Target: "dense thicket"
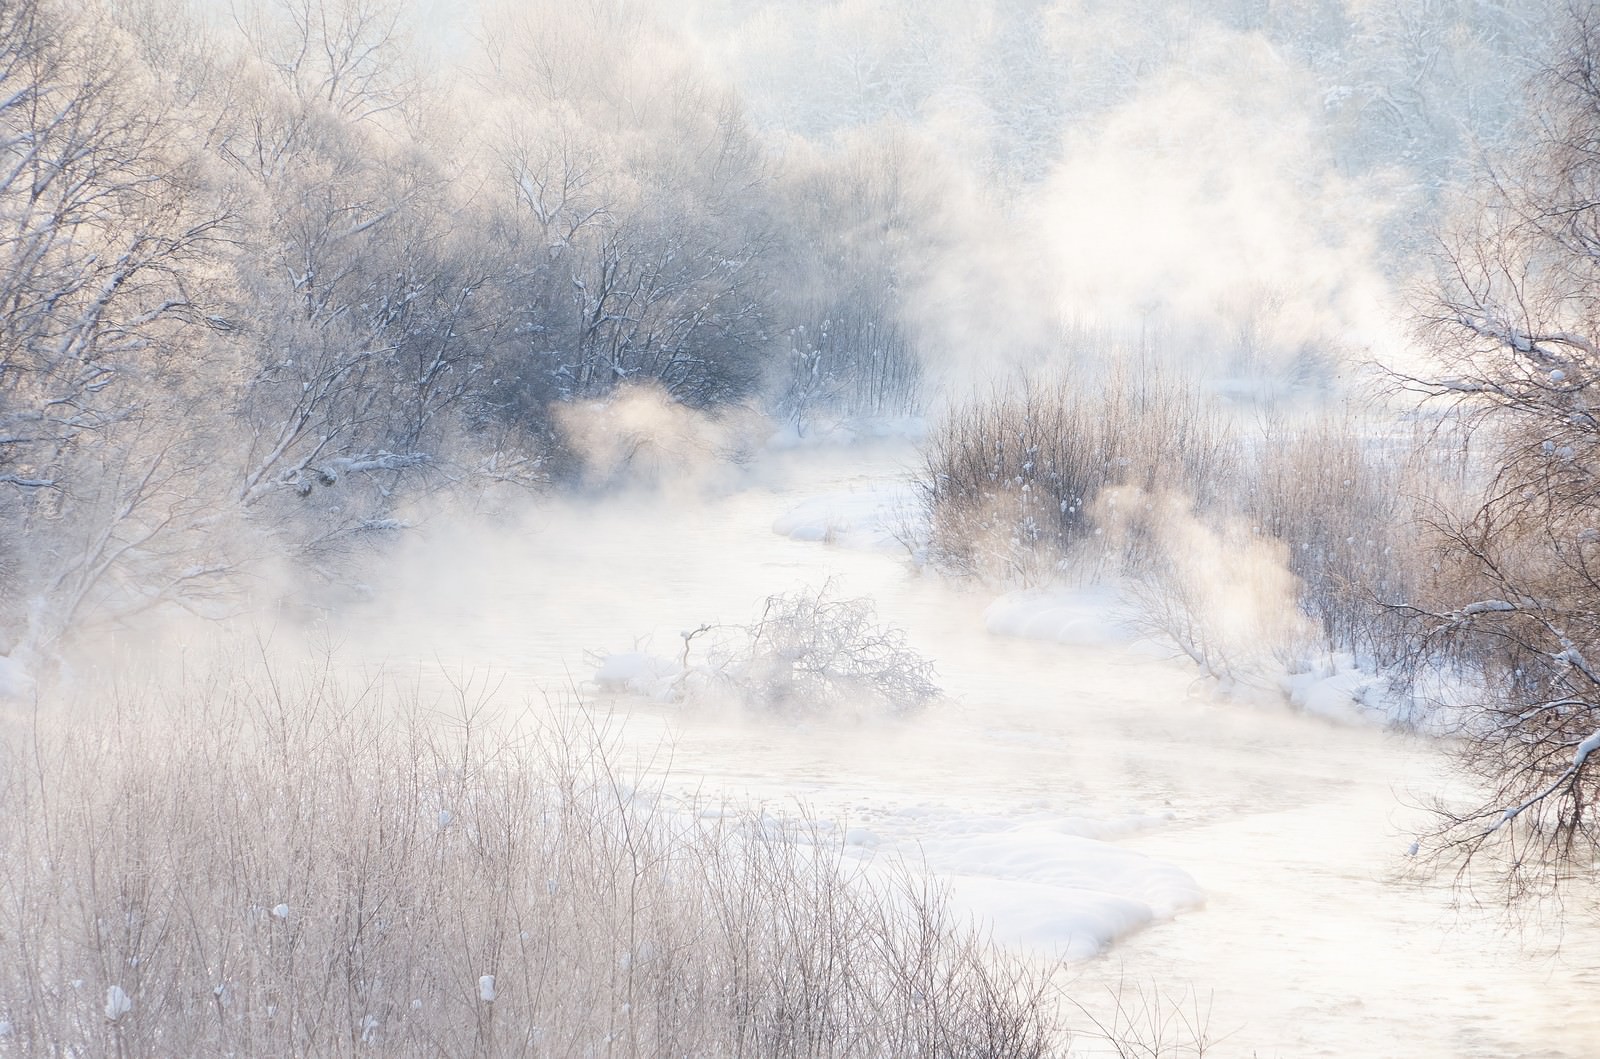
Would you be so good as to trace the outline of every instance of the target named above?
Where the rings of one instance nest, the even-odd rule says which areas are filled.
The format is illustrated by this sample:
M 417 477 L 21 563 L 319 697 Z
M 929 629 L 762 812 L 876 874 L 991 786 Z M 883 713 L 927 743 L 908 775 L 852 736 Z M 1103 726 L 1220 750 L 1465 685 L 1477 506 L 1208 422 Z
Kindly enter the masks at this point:
M 1459 502 L 1466 454 L 1457 442 L 1396 428 L 1383 413 L 1325 410 L 1273 415 L 1231 407 L 1200 381 L 1152 358 L 1132 355 L 1110 372 L 1031 380 L 952 408 L 928 438 L 921 481 L 932 555 L 946 567 L 1024 587 L 1109 580 L 1131 594 L 1136 624 L 1188 655 L 1213 677 L 1262 681 L 1277 669 L 1353 663 L 1374 672 L 1410 658 L 1410 636 L 1383 601 L 1409 598 L 1435 580 L 1421 520 Z

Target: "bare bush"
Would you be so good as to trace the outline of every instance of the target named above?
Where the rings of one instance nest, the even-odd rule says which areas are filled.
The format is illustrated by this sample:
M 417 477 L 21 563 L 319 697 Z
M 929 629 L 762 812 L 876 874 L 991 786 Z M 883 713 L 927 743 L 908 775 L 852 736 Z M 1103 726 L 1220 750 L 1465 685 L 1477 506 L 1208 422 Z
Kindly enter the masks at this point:
M 1146 983 L 1123 979 L 1107 989 L 1110 1011 L 1105 1016 L 1097 1015 L 1084 1003 L 1073 1000 L 1072 1005 L 1087 1019 L 1088 1027 L 1081 1033 L 1085 1037 L 1102 1041 L 1118 1059 L 1203 1059 L 1217 1042 L 1210 1027 L 1210 1003 L 1189 990 L 1169 990 L 1154 982 Z
M 94 702 L 68 725 L 29 724 L 6 741 L 0 765 L 0 1055 L 57 1056 L 231 1055 L 1042 1056 L 1059 1055 L 1044 978 L 995 952 L 950 911 L 941 894 L 909 873 L 854 870 L 824 828 L 758 813 L 706 811 L 667 798 L 657 779 L 628 774 L 585 718 L 515 737 L 496 723 L 481 690 L 465 682 L 443 721 L 398 703 L 378 682 L 348 687 L 327 668 L 227 673 L 173 692 Z
M 1235 680 L 1270 660 L 1270 652 L 1297 631 L 1296 586 L 1272 540 L 1253 533 L 1236 515 L 1238 480 L 1252 470 L 1236 428 L 1194 383 L 1152 363 L 1118 367 L 1101 384 L 1070 387 L 1064 380 L 1047 387 L 1029 382 L 973 403 L 949 417 L 929 442 L 923 485 L 936 559 L 964 570 L 1030 586 L 1070 576 L 1119 580 L 1134 599 L 1140 631 L 1170 643 L 1215 677 Z
M 1174 645 L 1208 673 L 1226 680 L 1257 679 L 1280 667 L 1301 665 L 1316 653 L 1344 657 L 1373 672 L 1410 658 L 1410 631 L 1387 604 L 1426 596 L 1438 579 L 1429 524 L 1461 506 L 1473 464 L 1452 423 L 1394 427 L 1348 409 L 1275 414 L 1255 426 L 1239 421 L 1206 399 L 1198 383 L 1153 366 L 1120 369 L 1099 385 L 1025 384 L 971 403 L 949 416 L 928 441 L 922 482 L 934 559 L 949 567 L 1010 583 L 1032 585 L 1071 578 L 1117 580 L 1134 599 L 1138 629 Z
M 1320 414 L 1298 424 L 1279 418 L 1265 423 L 1238 502 L 1254 533 L 1284 542 L 1286 567 L 1298 581 L 1299 605 L 1325 653 L 1347 652 L 1374 669 L 1396 665 L 1409 655 L 1409 630 L 1384 603 L 1415 598 L 1436 580 L 1428 521 L 1462 503 L 1468 467 L 1464 442 L 1443 425 L 1426 429 L 1385 426 L 1347 411 Z
M 870 599 L 836 597 L 831 583 L 815 590 L 802 590 L 769 597 L 757 622 L 733 630 L 735 635 L 716 652 L 709 670 L 713 687 L 731 694 L 743 704 L 787 715 L 813 715 L 845 711 L 904 715 L 925 707 L 939 696 L 932 663 L 909 646 L 901 629 L 879 625 Z M 685 665 L 688 657 L 688 639 L 697 634 L 686 634 Z
M 1102 383 L 1062 379 L 1046 385 L 1027 381 L 954 410 L 934 432 L 926 449 L 923 482 L 934 554 L 946 563 L 971 572 L 1032 584 L 1047 579 L 1068 559 L 1082 557 L 1084 544 L 1096 531 L 1090 512 L 1102 490 L 1131 485 L 1148 492 L 1181 491 L 1200 510 L 1218 501 L 1237 458 L 1236 446 L 1221 415 L 1190 385 L 1148 364 L 1116 369 Z M 1136 553 L 1144 542 L 1137 534 L 1124 537 L 1123 546 Z

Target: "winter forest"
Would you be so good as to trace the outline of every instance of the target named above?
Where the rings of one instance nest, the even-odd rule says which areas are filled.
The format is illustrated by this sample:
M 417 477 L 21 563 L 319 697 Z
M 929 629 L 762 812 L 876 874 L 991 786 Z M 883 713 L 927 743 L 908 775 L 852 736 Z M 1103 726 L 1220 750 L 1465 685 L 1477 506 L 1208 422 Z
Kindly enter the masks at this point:
M 1594 1055 L 1600 1029 L 1600 9 L 1571 0 L 0 0 L 0 1057 L 232 1056 L 825 1057 L 947 1059 Z

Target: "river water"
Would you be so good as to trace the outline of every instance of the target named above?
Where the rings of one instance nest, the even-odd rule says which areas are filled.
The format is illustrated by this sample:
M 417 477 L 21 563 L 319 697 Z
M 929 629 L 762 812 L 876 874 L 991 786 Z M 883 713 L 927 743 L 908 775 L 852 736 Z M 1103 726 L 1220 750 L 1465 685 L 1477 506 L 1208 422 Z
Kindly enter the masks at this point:
M 854 855 L 904 855 L 950 883 L 957 903 L 992 920 L 995 937 L 1043 959 L 1073 955 L 1062 975 L 1089 1008 L 1103 1012 L 1111 991 L 1159 988 L 1205 1011 L 1215 1056 L 1587 1057 L 1600 1055 L 1600 931 L 1591 920 L 1517 936 L 1492 916 L 1453 908 L 1447 889 L 1398 880 L 1410 840 L 1408 795 L 1438 784 L 1442 758 L 1434 743 L 1364 728 L 1339 727 L 1276 704 L 1216 701 L 1187 666 L 1118 651 L 1005 639 L 986 633 L 982 615 L 993 593 L 918 571 L 902 557 L 780 537 L 773 521 L 818 494 L 879 489 L 905 474 L 910 450 L 891 446 L 771 456 L 730 484 L 540 509 L 521 522 L 432 532 L 389 566 L 400 593 L 384 593 L 357 624 L 352 647 L 367 658 L 491 679 L 528 711 L 566 709 L 576 688 L 615 737 L 686 791 L 812 813 L 839 826 Z M 915 720 L 793 723 L 601 694 L 588 685 L 597 652 L 642 651 L 676 657 L 684 628 L 752 620 L 768 595 L 832 581 L 838 595 L 872 597 L 881 620 L 904 628 L 912 645 L 935 660 L 948 700 Z M 1119 937 L 1106 951 L 1088 958 L 1081 927 L 1097 918 Z M 1148 925 L 1116 920 L 1135 905 L 1156 910 Z

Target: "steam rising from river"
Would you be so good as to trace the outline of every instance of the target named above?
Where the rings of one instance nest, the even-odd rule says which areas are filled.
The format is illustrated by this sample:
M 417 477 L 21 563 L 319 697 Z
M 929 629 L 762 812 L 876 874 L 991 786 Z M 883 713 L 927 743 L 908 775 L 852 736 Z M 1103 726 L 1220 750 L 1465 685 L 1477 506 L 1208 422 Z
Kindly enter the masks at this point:
M 1263 11 L 1223 0 L 1217 3 L 887 4 L 766 5 L 703 2 L 681 19 L 713 69 L 722 69 L 763 124 L 791 138 L 790 157 L 860 151 L 863 144 L 899 139 L 912 160 L 901 177 L 909 201 L 932 211 L 931 236 L 907 265 L 905 314 L 948 387 L 964 388 L 1010 370 L 1029 370 L 1070 357 L 1062 336 L 1089 332 L 1091 342 L 1151 347 L 1216 379 L 1325 381 L 1356 360 L 1396 353 L 1401 335 L 1393 292 L 1416 263 L 1393 227 L 1415 224 L 1440 173 L 1405 172 L 1417 141 L 1385 162 L 1364 96 L 1372 87 L 1341 82 L 1364 62 L 1391 62 L 1386 52 L 1354 60 L 1362 33 L 1398 32 L 1381 12 Z M 1470 134 L 1493 134 L 1482 107 Z
M 912 449 L 762 451 L 767 431 L 753 414 L 695 410 L 631 382 L 607 400 L 574 402 L 555 412 L 574 493 L 557 498 L 491 491 L 443 511 L 419 501 L 401 536 L 351 561 L 357 584 L 302 590 L 301 571 L 262 580 L 221 633 L 291 656 L 325 640 L 342 666 L 380 668 L 438 689 L 460 674 L 495 681 L 507 711 L 547 711 L 573 689 L 627 715 L 639 745 L 682 745 L 673 767 L 767 800 L 820 797 L 839 819 L 864 818 L 854 849 L 897 837 L 935 851 L 963 826 L 1003 828 L 1017 813 L 1129 839 L 1176 861 L 1216 837 L 1219 922 L 1250 929 L 1255 915 L 1292 944 L 1303 905 L 1278 904 L 1246 875 L 1257 860 L 1296 875 L 1284 887 L 1300 895 L 1305 875 L 1361 895 L 1328 921 L 1356 934 L 1349 963 L 1289 968 L 1304 996 L 1224 994 L 1230 1017 L 1261 1003 L 1269 1044 L 1363 1020 L 1333 1007 L 1358 989 L 1372 936 L 1407 928 L 1417 978 L 1454 974 L 1444 1002 L 1457 1005 L 1482 984 L 1456 957 L 1430 962 L 1400 910 L 1437 910 L 1372 887 L 1385 853 L 1385 785 L 1418 769 L 1410 749 L 1374 732 L 1320 731 L 1282 712 L 1189 697 L 1194 671 L 1133 656 L 994 641 L 983 633 L 984 593 L 887 557 L 779 539 L 769 527 L 813 490 L 875 489 L 915 465 Z M 931 407 L 1012 373 L 1071 370 L 1101 357 L 1153 350 L 1233 394 L 1324 391 L 1363 357 L 1391 355 L 1400 335 L 1394 293 L 1415 263 L 1393 236 L 1450 174 L 1355 133 L 1348 71 L 1318 49 L 1367 46 L 1335 24 L 1353 18 L 1380 25 L 1379 5 L 1303 5 L 1304 33 L 1266 24 L 1260 4 L 902 2 L 621 4 L 600 20 L 623 37 L 569 38 L 565 0 L 528 4 L 561 46 L 594 56 L 573 89 L 642 94 L 623 103 L 647 112 L 656 81 L 631 79 L 649 63 L 706 77 L 735 99 L 773 155 L 759 178 L 787 186 L 838 165 L 892 205 L 880 227 L 847 232 L 846 245 L 889 245 L 899 318 L 929 368 Z M 595 697 L 592 652 L 637 651 L 675 659 L 695 627 L 750 621 L 767 596 L 834 580 L 845 594 L 880 598 L 883 618 L 906 626 L 957 694 L 925 720 L 899 726 L 820 720 L 799 728 L 671 713 L 654 705 Z M 1194 611 L 1217 617 L 1233 651 L 1260 644 L 1297 622 L 1281 546 L 1197 523 L 1185 500 L 1121 492 L 1119 502 L 1157 505 L 1163 530 L 1190 564 L 1175 573 Z M 90 683 L 142 653 L 152 668 L 181 669 L 218 626 L 163 616 L 111 634 L 107 651 L 68 664 L 64 680 Z M 522 129 L 510 104 L 470 114 L 465 140 L 520 130 L 531 146 L 615 144 L 562 106 Z M 1274 860 L 1274 813 L 1289 827 L 1363 827 L 1360 860 L 1314 864 L 1298 831 L 1292 855 Z M 1178 973 L 1202 974 L 1220 939 L 1178 920 Z M 1415 1005 L 1380 997 L 1358 1043 L 1387 1046 Z M 1417 1054 L 1446 1054 L 1459 1036 L 1435 1010 L 1418 1013 Z M 1527 1028 L 1511 1003 L 1497 1005 L 1476 1049 L 1487 1055 Z M 1256 983 L 1271 954 L 1245 936 L 1249 963 L 1212 972 Z M 1520 955 L 1496 953 L 1518 972 L 1506 988 L 1522 999 L 1540 995 Z M 1166 967 L 1158 936 L 1144 938 L 1141 967 Z M 1185 895 L 1160 907 L 1163 914 L 1193 910 Z M 1029 883 L 1023 862 L 1005 884 Z

